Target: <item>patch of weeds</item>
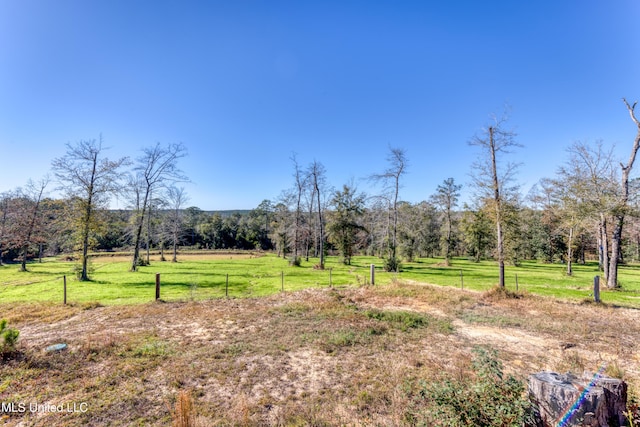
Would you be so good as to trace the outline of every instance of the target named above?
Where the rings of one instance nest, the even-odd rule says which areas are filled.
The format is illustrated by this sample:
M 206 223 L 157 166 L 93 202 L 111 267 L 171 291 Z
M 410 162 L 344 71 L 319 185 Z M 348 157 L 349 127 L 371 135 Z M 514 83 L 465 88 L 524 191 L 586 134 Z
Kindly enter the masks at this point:
M 420 294 L 419 290 L 416 286 L 408 285 L 396 280 L 392 280 L 390 284 L 386 286 L 382 287 L 376 289 L 376 292 L 381 295 L 395 297 L 406 297 L 415 298 Z
M 311 306 L 298 302 L 293 302 L 291 303 L 285 304 L 274 309 L 274 311 L 279 312 L 288 316 L 298 316 L 311 311 Z
M 343 329 L 331 333 L 322 340 L 321 347 L 326 353 L 335 353 L 341 348 L 346 347 L 350 347 L 367 343 L 371 340 L 371 336 L 365 333 L 348 329 Z
M 369 310 L 364 313 L 368 318 L 397 324 L 404 332 L 410 328 L 416 328 L 429 326 L 430 318 L 418 313 L 406 311 L 393 311 Z
M 501 287 L 497 285 L 482 294 L 482 299 L 490 301 L 497 301 L 507 299 L 519 299 L 524 298 L 528 295 L 522 291 L 514 291 L 510 290 L 505 287 Z
M 439 332 L 445 333 L 449 333 L 453 331 L 453 326 L 448 320 L 442 319 L 436 319 L 430 316 L 420 313 L 408 311 L 395 311 L 371 309 L 365 312 L 366 317 L 380 321 L 387 322 L 399 329 L 406 332 L 410 329 L 432 327 Z
M 222 349 L 221 353 L 235 358 L 236 357 L 240 356 L 241 354 L 247 350 L 247 346 L 245 344 L 239 343 L 235 343 L 227 346 L 223 349 Z
M 510 375 L 504 376 L 502 363 L 498 360 L 496 350 L 476 346 L 473 350 L 474 355 L 472 363 L 473 374 L 458 378 L 446 378 L 440 381 L 420 381 L 417 388 L 407 392 L 413 400 L 405 414 L 405 420 L 412 425 L 447 426 L 521 426 L 527 419 L 530 404 L 525 393 L 526 388 L 525 383 Z
M 135 357 L 166 357 L 172 354 L 173 351 L 169 343 L 165 341 L 163 341 L 156 337 L 149 337 L 131 350 L 131 354 Z
M 592 298 L 594 297 L 588 297 L 590 298 L 585 298 L 580 301 L 580 305 L 591 305 L 599 307 L 609 307 L 609 304 L 606 303 L 601 300 L 597 302 Z
M 100 302 L 96 301 L 90 301 L 88 302 L 84 302 L 80 304 L 81 309 L 84 310 L 89 310 L 101 307 L 103 307 L 103 306 Z
M 617 361 L 613 361 L 606 366 L 605 373 L 606 375 L 612 378 L 624 379 L 625 377 L 625 373 L 624 369 L 621 368 Z
M 485 324 L 503 327 L 520 327 L 524 325 L 521 319 L 500 315 L 492 316 L 480 314 L 472 312 L 465 312 L 461 317 L 461 319 L 468 323 Z
M 576 351 L 569 351 L 563 353 L 562 360 L 558 363 L 556 371 L 563 372 L 581 373 L 584 371 L 586 363 L 583 357 Z

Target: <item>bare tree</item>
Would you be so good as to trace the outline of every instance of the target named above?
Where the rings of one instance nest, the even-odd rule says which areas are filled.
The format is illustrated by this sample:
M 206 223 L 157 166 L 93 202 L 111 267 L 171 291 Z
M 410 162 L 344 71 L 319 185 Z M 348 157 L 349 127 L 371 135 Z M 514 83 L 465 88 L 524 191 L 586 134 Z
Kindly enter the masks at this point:
M 4 250 L 8 247 L 8 221 L 10 214 L 10 203 L 12 196 L 10 192 L 0 193 L 0 266 L 3 265 L 3 254 Z
M 120 176 L 119 169 L 129 161 L 126 157 L 113 161 L 103 157 L 102 136 L 98 141 L 94 140 L 81 141 L 74 145 L 67 144 L 67 151 L 65 156 L 54 159 L 52 166 L 63 190 L 67 193 L 69 199 L 75 201 L 74 211 L 78 217 L 78 226 L 82 250 L 80 280 L 89 280 L 87 268 L 87 260 L 90 236 L 95 225 L 95 211 L 107 205 L 110 196 L 120 190 Z
M 399 197 L 399 191 L 401 187 L 401 178 L 406 174 L 408 163 L 405 149 L 391 147 L 387 157 L 388 167 L 383 173 L 370 176 L 370 180 L 383 184 L 383 193 L 382 197 L 388 200 L 389 223 L 388 230 L 389 239 L 388 244 L 388 257 L 386 261 L 386 269 L 389 271 L 399 271 L 399 262 L 397 256 L 398 205 Z
M 512 181 L 516 165 L 508 162 L 504 168 L 499 168 L 499 156 L 510 153 L 513 148 L 521 146 L 515 140 L 516 133 L 505 128 L 506 116 L 499 118 L 494 116 L 492 120 L 493 123 L 472 138 L 469 144 L 481 148 L 481 156 L 473 165 L 473 183 L 482 199 L 488 204 L 494 216 L 496 231 L 496 256 L 499 267 L 499 286 L 504 287 L 505 283 L 504 214 L 504 202 L 510 191 L 514 193 L 516 189 L 505 186 Z
M 619 198 L 616 172 L 613 166 L 613 149 L 605 149 L 601 140 L 592 144 L 577 140 L 568 149 L 569 159 L 558 171 L 558 179 L 554 181 L 557 193 L 562 195 L 563 213 L 571 217 L 563 219 L 565 224 L 590 222 L 595 224 L 596 234 L 598 240 L 600 267 L 604 272 L 605 279 L 607 279 L 609 260 L 608 226 L 610 217 L 615 210 Z
M 295 215 L 294 233 L 293 246 L 293 257 L 292 264 L 297 265 L 299 262 L 299 256 L 298 252 L 300 245 L 300 241 L 302 214 L 301 205 L 303 196 L 308 184 L 309 176 L 301 170 L 294 153 L 291 158 L 294 165 L 295 191 L 295 202 L 296 206 Z
M 444 217 L 443 226 L 444 226 L 443 235 L 445 263 L 448 266 L 450 262 L 453 243 L 453 210 L 457 207 L 457 203 L 460 196 L 460 190 L 463 186 L 455 184 L 455 183 L 453 178 L 447 178 L 442 184 L 437 187 L 436 192 L 431 198 L 433 204 L 435 204 L 442 213 Z
M 313 187 L 313 194 L 315 195 L 317 203 L 318 223 L 319 235 L 318 233 L 319 247 L 319 260 L 318 269 L 324 269 L 325 234 L 323 213 L 324 207 L 321 198 L 326 183 L 325 170 L 324 166 L 320 163 L 314 160 L 312 164 L 309 166 L 308 173 L 310 181 Z
M 607 288 L 614 288 L 618 286 L 617 276 L 618 274 L 619 254 L 621 250 L 622 240 L 622 234 L 625 216 L 627 212 L 629 203 L 629 177 L 636 158 L 637 153 L 640 148 L 640 123 L 635 114 L 635 108 L 638 102 L 634 102 L 632 106 L 623 98 L 624 103 L 632 120 L 636 126 L 637 130 L 629 159 L 626 165 L 621 163 L 621 167 L 622 173 L 620 186 L 621 190 L 621 194 L 619 202 L 614 214 L 614 229 L 612 237 L 611 254 L 609 262 L 609 271 L 607 283 Z
M 143 155 L 137 159 L 137 165 L 135 169 L 137 176 L 135 183 L 137 187 L 136 191 L 139 209 L 135 218 L 134 239 L 134 251 L 132 260 L 131 271 L 136 271 L 139 261 L 140 250 L 144 221 L 150 205 L 152 193 L 161 186 L 187 180 L 178 166 L 177 161 L 186 155 L 186 149 L 182 143 L 170 144 L 163 148 L 159 143 L 152 147 L 143 149 Z
M 182 211 L 183 207 L 188 201 L 188 197 L 184 188 L 172 186 L 167 189 L 166 198 L 169 210 L 166 220 L 167 229 L 172 245 L 172 262 L 177 262 L 177 246 L 182 236 L 184 229 L 184 216 Z
M 50 179 L 46 177 L 37 182 L 29 180 L 27 186 L 23 189 L 18 190 L 12 202 L 13 206 L 11 207 L 12 213 L 11 218 L 9 218 L 10 238 L 12 242 L 11 246 L 20 250 L 21 258 L 21 271 L 27 271 L 26 263 L 29 249 L 34 243 L 38 243 L 42 241 L 42 231 L 41 204 L 43 197 L 44 191 Z

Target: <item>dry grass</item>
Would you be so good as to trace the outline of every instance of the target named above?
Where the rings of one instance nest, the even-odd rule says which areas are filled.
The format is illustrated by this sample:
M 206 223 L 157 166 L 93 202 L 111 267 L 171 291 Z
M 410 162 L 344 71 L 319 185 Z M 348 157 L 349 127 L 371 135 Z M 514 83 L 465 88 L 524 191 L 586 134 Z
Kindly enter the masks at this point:
M 172 418 L 172 427 L 195 427 L 195 417 L 193 405 L 193 401 L 189 392 L 182 389 L 178 394 L 174 408 L 171 412 Z
M 542 369 L 592 371 L 604 364 L 631 383 L 631 396 L 638 396 L 640 324 L 637 311 L 608 306 L 571 304 L 523 294 L 516 298 L 495 292 L 488 294 L 413 284 L 394 283 L 390 286 L 310 290 L 258 298 L 104 307 L 21 306 L 8 313 L 11 325 L 21 330 L 20 357 L 0 366 L 0 402 L 87 403 L 88 412 L 0 415 L 7 425 L 63 426 L 104 425 L 194 425 L 198 426 L 301 425 L 406 425 L 412 385 L 421 379 L 461 378 L 469 374 L 472 347 L 479 344 L 496 348 L 508 372 L 522 377 Z M 58 354 L 44 353 L 43 348 L 57 342 L 69 343 L 68 351 Z

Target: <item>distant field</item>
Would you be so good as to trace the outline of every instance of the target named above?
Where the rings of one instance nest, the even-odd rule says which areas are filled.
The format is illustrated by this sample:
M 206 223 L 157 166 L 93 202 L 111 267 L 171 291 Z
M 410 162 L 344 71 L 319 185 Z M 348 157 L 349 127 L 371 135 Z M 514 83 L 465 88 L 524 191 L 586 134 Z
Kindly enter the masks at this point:
M 105 305 L 142 303 L 155 299 L 155 273 L 161 274 L 161 299 L 166 300 L 199 300 L 215 298 L 263 296 L 280 292 L 284 285 L 284 291 L 335 286 L 368 284 L 370 264 L 376 264 L 375 284 L 388 284 L 395 278 L 412 282 L 434 284 L 483 291 L 497 284 L 497 265 L 490 261 L 476 263 L 463 259 L 455 259 L 449 267 L 442 266 L 442 259 L 424 258 L 412 263 L 404 263 L 402 273 L 396 274 L 381 271 L 382 260 L 375 257 L 355 257 L 351 266 L 342 265 L 338 257 L 328 257 L 325 270 L 314 270 L 319 259 L 311 259 L 298 267 L 289 266 L 287 261 L 272 254 L 261 255 L 257 253 L 180 253 L 178 263 L 159 261 L 159 255 L 152 255 L 150 266 L 141 267 L 137 273 L 129 272 L 129 257 L 122 253 L 106 254 L 92 258 L 92 282 L 78 282 L 73 274 L 75 262 L 45 259 L 43 263 L 29 263 L 29 272 L 19 272 L 16 265 L 0 266 L 0 304 L 9 302 L 62 301 L 63 289 L 63 276 L 67 276 L 68 303 L 98 302 Z M 593 277 L 598 274 L 597 264 L 575 265 L 573 277 L 565 276 L 565 265 L 524 262 L 520 267 L 506 267 L 507 288 L 515 289 L 517 280 L 519 289 L 530 293 L 577 301 L 591 298 Z M 640 265 L 628 265 L 621 268 L 619 277 L 623 289 L 602 292 L 602 300 L 607 303 L 631 307 L 640 308 Z

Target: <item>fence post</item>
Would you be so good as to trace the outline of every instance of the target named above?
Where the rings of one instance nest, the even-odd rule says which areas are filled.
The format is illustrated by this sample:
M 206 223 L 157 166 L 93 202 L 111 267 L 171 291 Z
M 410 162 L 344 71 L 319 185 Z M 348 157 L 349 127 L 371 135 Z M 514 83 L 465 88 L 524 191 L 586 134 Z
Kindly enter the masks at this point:
M 332 268 L 330 268 L 329 271 L 330 287 L 332 287 Z
M 516 293 L 518 290 L 519 285 L 518 282 L 518 276 L 516 273 L 515 277 Z
M 155 297 L 156 301 L 160 299 L 160 273 L 156 273 L 155 284 L 156 284 L 155 291 Z
M 227 272 L 226 276 L 225 289 L 225 297 L 228 298 L 228 293 L 229 279 L 229 275 Z
M 460 277 L 461 285 L 461 289 L 464 290 L 463 272 L 463 271 L 464 270 L 460 269 Z
M 370 281 L 371 285 L 375 285 L 375 266 L 376 265 L 372 264 L 370 266 Z
M 63 278 L 63 304 L 66 305 L 67 303 L 67 282 L 66 275 L 64 275 Z
M 281 291 L 284 292 L 284 271 L 282 271 L 281 274 Z
M 600 300 L 600 294 L 599 281 L 600 277 L 599 276 L 595 276 L 594 279 L 594 299 L 596 303 L 602 302 Z

